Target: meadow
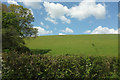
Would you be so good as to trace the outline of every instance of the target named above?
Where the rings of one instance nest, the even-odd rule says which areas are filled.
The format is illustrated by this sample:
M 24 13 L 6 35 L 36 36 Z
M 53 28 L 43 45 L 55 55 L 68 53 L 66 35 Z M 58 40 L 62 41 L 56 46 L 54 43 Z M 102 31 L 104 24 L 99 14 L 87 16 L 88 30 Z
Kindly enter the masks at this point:
M 39 36 L 36 38 L 25 39 L 26 45 L 28 47 L 33 50 L 35 49 L 40 50 L 38 49 L 42 50 L 41 49 L 45 50 L 46 49 L 51 50 L 45 55 L 72 55 L 89 56 L 116 56 L 114 57 L 118 56 L 118 35 L 116 34 L 92 34 L 94 35 L 90 34 L 92 35 L 60 35 L 44 36 Z M 38 53 L 39 55 L 39 52 Z

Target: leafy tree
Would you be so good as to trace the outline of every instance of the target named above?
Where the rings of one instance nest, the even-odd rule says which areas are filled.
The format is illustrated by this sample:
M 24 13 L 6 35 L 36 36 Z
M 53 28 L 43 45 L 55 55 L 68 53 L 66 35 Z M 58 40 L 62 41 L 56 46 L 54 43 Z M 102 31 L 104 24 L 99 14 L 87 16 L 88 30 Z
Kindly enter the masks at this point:
M 23 39 L 27 37 L 31 37 L 33 34 L 36 38 L 37 31 L 38 30 L 32 27 L 34 26 L 30 23 L 34 21 L 34 18 L 31 12 L 32 11 L 28 9 L 23 7 L 24 6 L 19 5 L 15 5 L 13 4 L 7 7 L 4 3 L 2 6 L 2 41 L 3 45 L 2 43 L 3 48 L 2 46 L 3 50 L 5 49 L 16 50 L 22 49 L 20 48 L 24 46 L 24 44 L 25 44 Z

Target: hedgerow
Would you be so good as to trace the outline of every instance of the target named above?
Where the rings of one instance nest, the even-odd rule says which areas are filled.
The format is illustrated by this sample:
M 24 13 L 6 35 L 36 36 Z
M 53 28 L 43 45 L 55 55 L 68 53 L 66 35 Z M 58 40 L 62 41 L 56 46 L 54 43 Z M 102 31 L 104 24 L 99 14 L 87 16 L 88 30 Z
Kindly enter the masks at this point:
M 118 60 L 117 57 L 104 57 L 100 56 L 94 57 L 96 56 L 83 57 L 75 55 L 61 56 L 57 56 L 39 55 L 35 55 L 17 54 L 14 53 L 10 54 L 3 54 L 2 69 L 2 80 L 42 80 L 49 79 L 53 78 L 57 80 L 58 79 L 72 79 L 89 80 L 97 80 L 112 79 L 119 80 L 120 78 L 120 69 L 118 64 Z

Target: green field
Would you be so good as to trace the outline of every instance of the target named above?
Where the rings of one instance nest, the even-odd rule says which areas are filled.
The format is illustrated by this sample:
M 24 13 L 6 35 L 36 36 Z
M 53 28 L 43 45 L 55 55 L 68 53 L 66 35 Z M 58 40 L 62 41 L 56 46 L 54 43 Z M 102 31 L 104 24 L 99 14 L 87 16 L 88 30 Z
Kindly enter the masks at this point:
M 46 54 L 49 55 L 64 55 L 68 54 L 72 55 L 70 54 L 85 56 L 118 56 L 118 35 L 114 34 L 95 34 L 97 35 L 93 34 L 95 35 L 63 35 L 47 36 L 40 36 L 36 38 L 32 38 L 28 39 L 25 40 L 26 44 L 26 46 L 27 46 L 31 49 L 51 49 L 51 51 Z

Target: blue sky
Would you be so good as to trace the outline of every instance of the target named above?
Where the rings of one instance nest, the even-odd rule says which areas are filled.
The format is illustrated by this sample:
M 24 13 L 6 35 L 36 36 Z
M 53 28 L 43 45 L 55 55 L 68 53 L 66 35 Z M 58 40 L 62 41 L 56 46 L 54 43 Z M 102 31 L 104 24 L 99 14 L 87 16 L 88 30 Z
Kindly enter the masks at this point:
M 59 35 L 76 34 L 112 34 L 116 34 L 118 31 L 118 3 L 116 2 L 108 2 L 102 3 L 104 2 L 99 3 L 94 2 L 94 1 L 91 3 L 86 2 L 86 0 L 81 1 L 83 2 L 55 2 L 57 3 L 51 2 L 34 2 L 30 3 L 24 2 L 14 2 L 14 4 L 20 5 L 22 5 L 27 8 L 29 8 L 32 12 L 34 16 L 35 20 L 32 24 L 33 24 L 35 29 L 36 27 L 39 31 L 38 35 Z M 7 4 L 13 4 L 13 3 L 8 2 Z

